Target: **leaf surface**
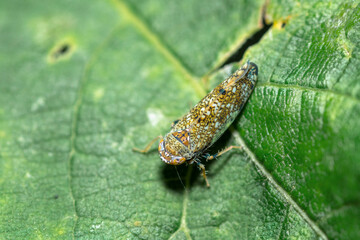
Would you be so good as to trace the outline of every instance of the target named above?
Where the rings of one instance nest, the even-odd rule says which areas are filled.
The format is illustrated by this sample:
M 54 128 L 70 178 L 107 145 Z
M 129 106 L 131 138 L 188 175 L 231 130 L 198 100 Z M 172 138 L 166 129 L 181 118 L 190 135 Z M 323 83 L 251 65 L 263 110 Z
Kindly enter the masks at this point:
M 259 82 L 246 107 L 232 129 L 225 134 L 210 151 L 215 152 L 231 144 L 242 145 L 245 151 L 234 151 L 206 164 L 211 188 L 207 189 L 197 169 L 192 166 L 167 166 L 160 161 L 155 147 L 146 155 L 132 152 L 132 148 L 145 146 L 151 139 L 168 131 L 172 121 L 180 117 L 208 91 L 226 77 L 238 64 L 217 70 L 246 40 L 259 30 L 264 1 L 109 1 L 69 1 L 43 2 L 33 1 L 1 1 L 0 6 L 0 68 L 2 75 L 0 84 L 0 239 L 220 239 L 355 239 L 359 237 L 359 192 L 357 186 L 359 179 L 359 108 L 359 6 L 355 2 L 319 2 L 307 1 L 284 4 L 280 1 L 271 1 L 266 7 L 266 21 L 274 23 L 262 40 L 247 51 L 245 57 L 259 66 Z

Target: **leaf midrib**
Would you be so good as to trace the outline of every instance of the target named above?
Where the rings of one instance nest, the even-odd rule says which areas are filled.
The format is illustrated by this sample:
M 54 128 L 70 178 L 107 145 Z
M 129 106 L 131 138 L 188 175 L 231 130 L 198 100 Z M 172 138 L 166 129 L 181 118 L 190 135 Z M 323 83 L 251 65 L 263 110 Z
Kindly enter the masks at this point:
M 310 226 L 319 236 L 325 240 L 329 239 L 321 229 L 307 214 L 296 202 L 286 190 L 278 183 L 276 181 L 269 171 L 267 171 L 264 165 L 262 165 L 260 161 L 256 158 L 255 154 L 251 151 L 245 143 L 245 142 L 238 132 L 232 129 L 231 128 L 232 133 L 235 138 L 235 140 L 238 144 L 238 145 L 242 146 L 244 150 L 251 160 L 255 165 L 262 175 L 264 175 L 274 188 L 285 198 L 289 205 L 290 206 L 294 208 L 297 212 Z

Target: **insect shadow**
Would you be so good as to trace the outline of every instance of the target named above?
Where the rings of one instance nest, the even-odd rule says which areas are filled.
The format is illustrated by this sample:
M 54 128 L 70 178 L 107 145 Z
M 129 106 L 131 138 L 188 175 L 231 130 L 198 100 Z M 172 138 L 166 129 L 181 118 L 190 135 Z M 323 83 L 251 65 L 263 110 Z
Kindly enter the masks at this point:
M 206 185 L 201 174 L 201 171 L 197 169 L 195 162 L 193 165 L 184 164 L 176 166 L 164 164 L 160 171 L 161 178 L 165 186 L 169 189 L 177 193 L 182 193 L 187 188 L 191 188 L 197 184 L 202 185 L 206 188 Z M 219 173 L 221 170 L 227 163 L 231 156 L 228 155 L 206 162 L 204 157 L 201 161 L 205 166 L 208 172 L 207 176 L 209 176 L 211 182 L 211 177 Z M 206 152 L 212 155 L 222 150 L 228 146 L 230 141 L 232 137 L 231 132 L 227 130 L 218 140 L 214 145 L 209 148 Z M 216 161 L 222 161 L 221 167 L 216 167 L 218 168 L 212 170 L 211 165 Z M 190 175 L 188 181 L 187 178 L 190 170 Z

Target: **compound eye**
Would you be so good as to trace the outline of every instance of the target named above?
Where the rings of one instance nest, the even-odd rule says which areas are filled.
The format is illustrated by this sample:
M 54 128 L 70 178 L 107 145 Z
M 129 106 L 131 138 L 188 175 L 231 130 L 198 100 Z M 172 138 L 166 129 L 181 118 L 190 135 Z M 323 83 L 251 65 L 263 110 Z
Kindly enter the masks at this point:
M 159 153 L 160 153 L 160 152 L 165 150 L 164 147 L 164 141 L 162 138 L 159 143 L 158 149 Z
M 177 156 L 174 155 L 168 152 L 166 149 L 164 140 L 161 140 L 159 144 L 158 151 L 159 149 L 159 154 L 162 161 L 168 164 L 173 165 L 179 165 L 185 162 L 186 161 L 185 157 Z
M 171 165 L 179 165 L 183 164 L 186 160 L 186 158 L 184 157 L 173 156 L 172 162 Z

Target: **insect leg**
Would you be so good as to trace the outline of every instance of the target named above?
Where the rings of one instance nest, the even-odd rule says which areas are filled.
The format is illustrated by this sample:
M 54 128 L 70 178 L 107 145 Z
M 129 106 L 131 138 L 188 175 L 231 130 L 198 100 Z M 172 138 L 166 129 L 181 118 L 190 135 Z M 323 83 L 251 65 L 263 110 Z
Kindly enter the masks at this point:
M 206 161 L 211 160 L 212 160 L 217 157 L 233 149 L 233 148 L 242 149 L 242 147 L 240 146 L 229 146 L 229 147 L 213 155 L 208 156 L 206 159 Z
M 202 172 L 202 174 L 206 182 L 207 187 L 210 187 L 210 185 L 207 179 L 205 168 L 204 164 L 200 163 L 199 161 L 195 161 L 198 166 Z
M 147 153 L 150 149 L 153 144 L 159 139 L 162 139 L 162 136 L 158 136 L 152 140 L 151 141 L 144 149 L 134 148 L 131 150 L 143 153 Z

